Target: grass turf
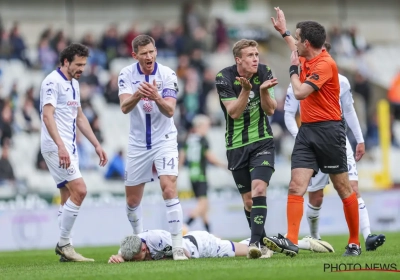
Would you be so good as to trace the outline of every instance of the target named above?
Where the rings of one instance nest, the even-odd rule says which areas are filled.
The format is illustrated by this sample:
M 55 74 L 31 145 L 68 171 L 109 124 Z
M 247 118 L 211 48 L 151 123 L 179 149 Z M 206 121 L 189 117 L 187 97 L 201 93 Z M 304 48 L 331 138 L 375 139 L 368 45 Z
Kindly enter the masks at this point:
M 183 262 L 177 262 L 165 260 L 154 262 L 107 264 L 109 256 L 117 252 L 118 247 L 104 247 L 78 248 L 77 251 L 88 257 L 96 259 L 95 263 L 60 263 L 53 250 L 20 251 L 16 252 L 0 252 L 0 279 L 97 279 L 159 279 L 166 280 L 224 279 L 230 280 L 241 279 L 358 279 L 366 280 L 371 279 L 400 279 L 400 272 L 365 271 L 332 273 L 328 268 L 324 273 L 324 264 L 338 265 L 343 264 L 358 263 L 364 268 L 366 264 L 395 264 L 390 268 L 400 270 L 400 233 L 388 233 L 386 243 L 376 251 L 372 252 L 363 251 L 361 256 L 348 258 L 342 257 L 347 238 L 346 236 L 324 236 L 324 239 L 332 244 L 336 252 L 329 254 L 320 254 L 303 251 L 296 257 L 292 258 L 277 253 L 270 259 L 249 260 L 244 257 L 236 258 L 204 259 L 195 259 Z

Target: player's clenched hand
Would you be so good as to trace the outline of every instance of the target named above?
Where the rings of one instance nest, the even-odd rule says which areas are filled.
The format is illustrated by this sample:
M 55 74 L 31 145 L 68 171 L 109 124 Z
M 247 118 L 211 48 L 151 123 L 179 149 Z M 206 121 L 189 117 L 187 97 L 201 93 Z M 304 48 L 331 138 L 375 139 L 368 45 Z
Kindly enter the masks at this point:
M 241 85 L 244 90 L 249 91 L 252 89 L 252 86 L 249 80 L 243 77 L 236 77 L 236 81 L 237 80 L 239 81 Z
M 267 80 L 262 83 L 264 84 L 261 84 L 260 89 L 261 91 L 266 90 L 275 86 L 278 84 L 277 78 L 272 78 L 274 79 Z
M 291 65 L 299 65 L 300 63 L 298 55 L 298 52 L 296 51 L 292 51 L 291 56 Z
M 68 169 L 70 166 L 71 162 L 69 154 L 65 147 L 66 146 L 63 146 L 58 148 L 59 163 L 59 167 L 64 169 Z
M 108 263 L 120 263 L 124 262 L 124 260 L 121 255 L 112 255 L 109 259 Z
M 147 82 L 143 82 L 139 87 L 140 91 L 143 95 L 151 100 L 155 101 L 161 98 L 160 94 L 158 92 L 156 82 L 154 79 L 152 84 L 151 84 Z
M 95 146 L 95 150 L 97 154 L 98 155 L 100 160 L 99 165 L 103 167 L 104 166 L 107 164 L 108 160 L 106 152 L 103 149 L 100 145 L 96 147 Z
M 365 153 L 365 144 L 363 143 L 359 143 L 358 145 L 357 143 L 356 150 L 356 155 L 355 159 L 357 162 L 362 158 Z
M 273 17 L 271 17 L 271 20 L 273 25 L 276 30 L 282 34 L 287 30 L 286 27 L 286 22 L 284 12 L 278 7 L 273 8 L 276 10 L 276 19 Z

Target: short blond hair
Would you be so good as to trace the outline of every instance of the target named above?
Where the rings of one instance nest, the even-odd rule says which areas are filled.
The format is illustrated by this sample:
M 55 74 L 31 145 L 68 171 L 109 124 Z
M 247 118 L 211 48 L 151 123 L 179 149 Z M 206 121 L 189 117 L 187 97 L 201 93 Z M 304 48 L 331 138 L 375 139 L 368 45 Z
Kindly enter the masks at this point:
M 241 50 L 248 47 L 257 47 L 258 45 L 257 41 L 245 39 L 242 39 L 240 40 L 234 44 L 233 49 L 232 48 L 234 58 L 239 57 L 241 57 Z
M 195 116 L 192 121 L 192 126 L 195 128 L 199 127 L 205 124 L 209 124 L 211 121 L 209 117 L 205 115 L 199 114 Z

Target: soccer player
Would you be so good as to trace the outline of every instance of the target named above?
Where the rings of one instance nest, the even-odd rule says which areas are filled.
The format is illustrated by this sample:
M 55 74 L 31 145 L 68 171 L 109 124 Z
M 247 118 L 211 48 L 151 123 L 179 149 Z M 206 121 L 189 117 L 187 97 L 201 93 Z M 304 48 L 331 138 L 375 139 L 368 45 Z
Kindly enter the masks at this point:
M 167 231 L 161 230 L 149 230 L 137 235 L 127 236 L 122 240 L 120 249 L 117 255 L 112 255 L 109 259 L 108 263 L 120 263 L 128 261 L 147 261 L 154 260 L 171 259 L 172 255 L 171 236 Z M 189 258 L 209 258 L 230 257 L 247 256 L 248 244 L 238 243 L 227 240 L 222 240 L 205 231 L 190 231 L 183 238 L 183 243 L 185 255 Z M 273 252 L 269 250 L 267 258 L 272 257 Z
M 300 101 L 300 115 L 302 124 L 297 135 L 291 159 L 291 180 L 289 186 L 287 206 L 287 215 L 288 233 L 286 238 L 280 234 L 276 237 L 269 237 L 265 238 L 268 248 L 277 252 L 281 252 L 291 256 L 298 255 L 298 237 L 300 224 L 303 214 L 304 195 L 311 178 L 317 174 L 318 170 L 329 175 L 343 203 L 345 217 L 348 225 L 350 235 L 344 256 L 357 256 L 361 254 L 359 238 L 359 213 L 356 193 L 352 190 L 349 181 L 346 152 L 346 140 L 345 125 L 342 117 L 339 99 L 340 87 L 337 65 L 323 47 L 326 40 L 326 32 L 323 26 L 313 21 L 305 21 L 297 23 L 295 38 L 287 31 L 285 18 L 282 10 L 276 7 L 277 18 L 271 18 L 275 29 L 281 34 L 292 51 L 289 73 L 295 98 Z M 298 69 L 300 63 L 300 74 Z
M 371 251 L 375 250 L 385 242 L 385 236 L 382 234 L 371 234 L 370 225 L 367 208 L 358 190 L 358 175 L 355 161 L 359 161 L 365 153 L 365 148 L 364 141 L 360 125 L 353 105 L 354 101 L 352 95 L 351 87 L 348 79 L 344 76 L 339 74 L 340 90 L 340 102 L 343 115 L 348 125 L 354 134 L 357 141 L 356 154 L 356 158 L 354 158 L 353 151 L 349 141 L 346 136 L 346 143 L 347 163 L 349 171 L 349 178 L 351 187 L 357 195 L 358 201 L 360 224 L 360 229 L 364 237 L 366 250 Z M 309 197 L 309 203 L 306 211 L 307 221 L 309 225 L 311 237 L 317 239 L 321 239 L 318 231 L 319 219 L 319 213 L 323 199 L 323 190 L 329 182 L 329 175 L 319 171 L 316 177 L 312 178 L 308 187 Z M 289 85 L 285 105 L 285 123 L 289 131 L 295 138 L 298 133 L 298 127 L 295 118 L 295 116 L 300 104 L 299 100 L 295 99 L 292 87 L 293 86 Z M 324 46 L 328 53 L 331 47 L 329 43 L 325 43 Z M 303 247 L 301 242 L 298 243 L 300 249 L 308 249 Z
M 40 102 L 42 126 L 41 133 L 41 152 L 50 172 L 60 191 L 61 198 L 60 217 L 60 238 L 55 249 L 56 254 L 61 256 L 60 261 L 95 261 L 76 253 L 70 242 L 70 234 L 82 203 L 86 195 L 86 186 L 79 169 L 79 159 L 76 146 L 76 128 L 78 128 L 94 147 L 100 159 L 100 166 L 104 166 L 107 162 L 107 156 L 96 138 L 86 117 L 82 111 L 80 101 L 80 92 L 78 80 L 83 72 L 89 53 L 88 48 L 80 44 L 71 44 L 60 53 L 60 67 L 49 74 L 42 82 L 40 92 Z
M 188 164 L 190 180 L 191 182 L 193 191 L 197 200 L 197 204 L 196 208 L 192 210 L 186 223 L 187 227 L 199 216 L 202 218 L 206 231 L 210 233 L 210 227 L 208 221 L 208 203 L 207 194 L 208 186 L 206 172 L 206 168 L 207 162 L 226 169 L 226 165 L 222 162 L 211 152 L 206 136 L 210 126 L 210 118 L 204 115 L 198 115 L 193 118 L 192 124 L 193 128 L 188 137 L 183 148 L 180 152 L 179 164 L 182 166 L 186 160 Z
M 273 77 L 271 69 L 266 65 L 259 63 L 259 54 L 256 41 L 243 39 L 235 43 L 233 50 L 233 55 L 236 63 L 221 70 L 216 77 L 216 85 L 220 100 L 220 104 L 226 118 L 226 143 L 228 167 L 231 171 L 237 187 L 243 199 L 245 213 L 251 232 L 251 237 L 248 254 L 248 258 L 258 258 L 262 256 L 260 247 L 265 236 L 264 226 L 267 212 L 266 190 L 274 170 L 275 150 L 272 131 L 267 117 L 273 114 L 277 106 L 273 87 L 278 84 L 277 79 Z
M 182 208 L 178 197 L 176 185 L 178 173 L 178 163 L 177 130 L 174 124 L 173 117 L 176 105 L 176 99 L 178 90 L 177 77 L 174 71 L 167 67 L 156 62 L 157 51 L 153 37 L 145 35 L 138 35 L 132 42 L 132 57 L 138 61 L 122 69 L 118 79 L 120 104 L 122 112 L 130 115 L 130 127 L 125 176 L 125 187 L 127 204 L 126 209 L 128 219 L 133 229 L 134 235 L 143 232 L 142 211 L 141 204 L 145 183 L 153 181 L 152 167 L 154 162 L 159 178 L 162 192 L 166 207 L 166 216 L 172 238 L 173 260 L 187 260 L 182 247 Z

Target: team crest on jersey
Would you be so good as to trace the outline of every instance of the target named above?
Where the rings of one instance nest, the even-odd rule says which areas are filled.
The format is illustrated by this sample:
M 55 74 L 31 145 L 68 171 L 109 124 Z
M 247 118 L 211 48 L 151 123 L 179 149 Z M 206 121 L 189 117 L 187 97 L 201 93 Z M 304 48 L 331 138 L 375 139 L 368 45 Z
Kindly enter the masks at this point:
M 158 91 L 162 90 L 162 81 L 156 81 L 157 89 Z

